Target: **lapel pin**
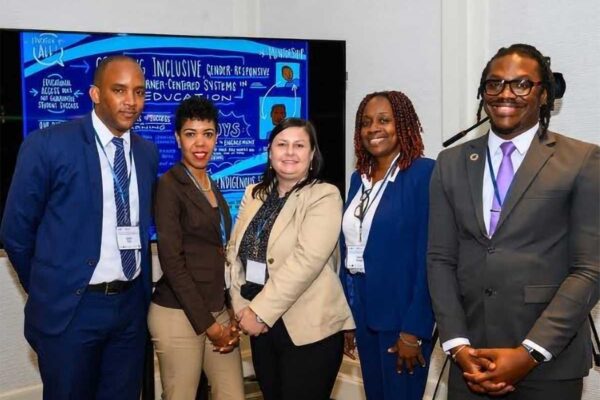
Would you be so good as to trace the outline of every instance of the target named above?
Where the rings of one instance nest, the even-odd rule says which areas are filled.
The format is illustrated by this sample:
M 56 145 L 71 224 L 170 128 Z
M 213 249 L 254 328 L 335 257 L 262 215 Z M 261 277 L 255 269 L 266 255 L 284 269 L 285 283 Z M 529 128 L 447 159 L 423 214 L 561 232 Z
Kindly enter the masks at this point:
M 479 155 L 476 153 L 471 153 L 469 157 L 471 161 L 477 161 L 479 159 Z

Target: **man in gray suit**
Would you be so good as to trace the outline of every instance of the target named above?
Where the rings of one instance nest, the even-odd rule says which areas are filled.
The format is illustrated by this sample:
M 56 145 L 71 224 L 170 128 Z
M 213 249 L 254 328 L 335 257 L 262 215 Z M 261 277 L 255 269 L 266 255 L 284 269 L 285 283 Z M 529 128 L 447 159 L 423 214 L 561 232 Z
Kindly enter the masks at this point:
M 548 62 L 537 49 L 529 45 L 517 44 L 500 50 L 488 63 L 482 74 L 479 90 L 482 99 L 478 114 L 480 119 L 482 107 L 490 118 L 491 130 L 487 135 L 443 152 L 439 156 L 431 181 L 428 268 L 429 285 L 443 349 L 454 357 L 449 380 L 449 399 L 477 399 L 500 396 L 511 399 L 581 399 L 583 377 L 587 375 L 591 364 L 590 328 L 586 317 L 599 298 L 600 148 L 547 130 L 555 95 L 555 83 Z

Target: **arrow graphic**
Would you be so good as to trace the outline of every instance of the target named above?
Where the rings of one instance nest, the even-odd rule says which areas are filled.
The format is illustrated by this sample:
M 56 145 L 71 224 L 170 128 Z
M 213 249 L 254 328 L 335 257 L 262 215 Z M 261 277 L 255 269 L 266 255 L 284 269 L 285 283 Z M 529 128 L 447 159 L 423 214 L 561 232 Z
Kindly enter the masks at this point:
M 82 64 L 71 64 L 70 67 L 75 68 L 85 69 L 85 71 L 86 75 L 89 71 L 90 67 L 89 63 L 85 60 L 84 61 L 83 59 Z
M 39 92 L 35 89 L 33 88 L 28 92 L 30 93 L 34 96 L 32 97 L 36 97 Z
M 262 99 L 260 110 L 261 114 L 261 119 L 265 119 L 267 116 L 264 111 L 264 105 L 265 101 L 268 96 L 268 95 L 272 90 L 274 88 L 279 84 L 284 82 L 282 81 L 278 81 L 280 82 L 277 82 L 269 88 Z

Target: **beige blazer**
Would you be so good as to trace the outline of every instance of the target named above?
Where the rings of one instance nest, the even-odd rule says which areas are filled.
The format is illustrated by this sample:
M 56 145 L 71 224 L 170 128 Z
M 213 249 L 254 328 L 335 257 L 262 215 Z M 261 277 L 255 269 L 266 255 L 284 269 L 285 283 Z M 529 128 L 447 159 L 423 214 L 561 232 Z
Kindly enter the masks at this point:
M 236 313 L 248 305 L 270 327 L 281 317 L 294 344 L 300 346 L 318 341 L 342 330 L 354 329 L 355 327 L 337 272 L 339 250 L 338 243 L 342 217 L 342 201 L 338 190 L 335 186 L 324 183 L 309 185 L 290 195 L 274 224 L 269 239 L 267 250 L 267 264 L 269 278 L 262 291 L 250 302 L 240 296 L 240 288 L 245 282 L 245 274 L 238 254 L 240 243 L 249 224 L 263 203 L 260 199 L 253 199 L 251 193 L 254 185 L 247 187 L 240 208 L 239 215 L 228 246 L 227 258 L 230 264 L 232 304 Z

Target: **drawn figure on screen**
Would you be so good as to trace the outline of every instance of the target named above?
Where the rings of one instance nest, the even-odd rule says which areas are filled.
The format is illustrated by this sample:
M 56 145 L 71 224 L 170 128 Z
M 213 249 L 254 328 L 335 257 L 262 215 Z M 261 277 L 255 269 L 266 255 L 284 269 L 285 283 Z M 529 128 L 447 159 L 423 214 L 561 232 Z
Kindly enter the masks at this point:
M 279 103 L 281 104 L 274 104 L 271 108 L 271 112 L 270 114 L 273 127 L 277 125 L 287 117 L 287 113 L 285 104 Z M 270 131 L 267 131 L 264 138 L 266 139 L 266 138 L 270 137 L 272 130 L 268 130 Z
M 285 87 L 296 87 L 300 84 L 298 78 L 294 79 L 294 72 L 292 68 L 288 65 L 285 65 L 281 68 L 281 72 L 282 76 L 285 80 L 284 88 Z
M 106 58 L 97 67 L 89 93 L 95 109 L 82 118 L 31 133 L 21 146 L 2 222 L 1 237 L 10 260 L 28 297 L 25 309 L 25 336 L 37 354 L 45 399 L 139 399 L 141 386 L 147 332 L 146 317 L 151 295 L 151 276 L 149 242 L 149 229 L 151 222 L 151 204 L 158 163 L 156 146 L 130 130 L 144 108 L 145 80 L 139 65 L 131 58 L 119 55 Z
M 271 108 L 271 113 L 270 113 L 273 126 L 277 125 L 286 118 L 287 114 L 286 108 L 285 104 L 274 104 Z

